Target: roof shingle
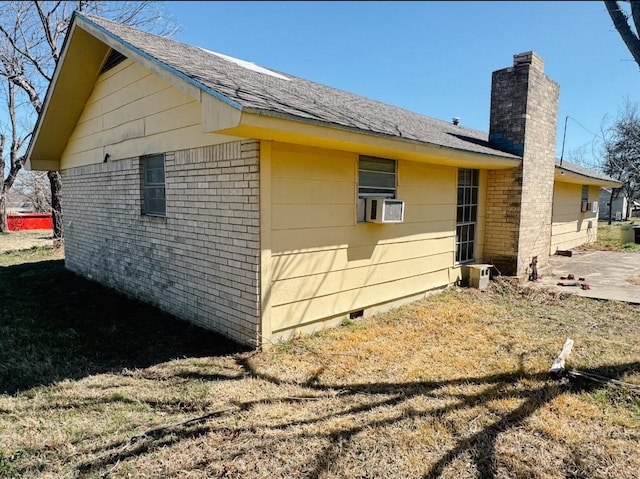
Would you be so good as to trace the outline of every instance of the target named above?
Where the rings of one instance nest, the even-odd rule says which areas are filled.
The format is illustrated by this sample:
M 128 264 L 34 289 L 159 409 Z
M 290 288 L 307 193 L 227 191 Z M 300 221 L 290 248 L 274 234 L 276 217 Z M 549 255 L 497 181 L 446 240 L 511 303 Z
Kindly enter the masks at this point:
M 258 68 L 247 68 L 238 61 L 210 51 L 145 32 L 95 16 L 82 13 L 81 17 L 130 47 L 151 57 L 157 62 L 183 74 L 205 89 L 223 96 L 231 104 L 238 105 L 247 111 L 268 115 L 287 117 L 349 129 L 477 153 L 516 159 L 520 157 L 499 150 L 489 144 L 487 133 L 439 120 L 351 93 L 270 69 L 274 74 L 260 72 Z

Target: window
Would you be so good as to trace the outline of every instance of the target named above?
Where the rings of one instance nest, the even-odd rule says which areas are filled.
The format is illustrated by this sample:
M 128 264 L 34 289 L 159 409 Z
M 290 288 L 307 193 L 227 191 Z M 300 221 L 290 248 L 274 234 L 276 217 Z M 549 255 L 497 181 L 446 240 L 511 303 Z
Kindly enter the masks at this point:
M 160 154 L 141 158 L 141 165 L 143 181 L 144 215 L 155 216 L 166 216 L 165 179 L 165 175 L 164 154 Z
M 580 211 L 585 212 L 589 211 L 589 203 L 588 199 L 589 187 L 588 185 L 582 185 L 581 198 L 581 207 Z
M 458 169 L 457 207 L 456 230 L 456 256 L 455 258 L 457 263 L 466 263 L 474 260 L 475 240 L 475 235 L 477 223 L 479 170 L 465 169 Z
M 365 221 L 365 198 L 370 197 L 396 198 L 397 172 L 397 165 L 395 160 L 386 159 L 367 156 L 360 156 L 358 170 L 358 193 L 357 220 L 360 222 Z

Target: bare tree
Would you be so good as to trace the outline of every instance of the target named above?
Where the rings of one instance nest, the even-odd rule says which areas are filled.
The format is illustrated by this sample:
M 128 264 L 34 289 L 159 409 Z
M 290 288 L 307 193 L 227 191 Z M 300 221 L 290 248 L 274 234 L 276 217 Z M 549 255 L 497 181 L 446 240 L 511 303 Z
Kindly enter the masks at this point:
M 0 131 L 0 171 L 4 172 L 8 169 L 7 175 L 0 185 L 0 232 L 8 232 L 8 227 L 6 217 L 6 206 L 7 194 L 13 185 L 17 175 L 21 168 L 24 162 L 24 157 L 19 155 L 29 135 L 21 135 L 17 119 L 18 108 L 17 103 L 16 87 L 12 82 L 7 80 L 4 85 L 7 115 L 9 120 L 8 127 Z
M 3 14 L 0 18 L 0 76 L 7 84 L 5 95 L 9 120 L 9 142 L 4 132 L 0 138 L 1 168 L 6 176 L 0 195 L 0 231 L 6 231 L 6 196 L 24 162 L 25 141 L 31 136 L 36 118 L 41 112 L 45 95 L 61 53 L 62 45 L 74 10 L 98 15 L 161 35 L 172 35 L 176 30 L 175 22 L 163 12 L 163 2 L 145 0 L 135 1 L 98 1 L 79 0 L 75 1 L 3 1 Z M 62 238 L 61 176 L 58 171 L 48 171 L 47 175 L 50 184 L 54 229 L 54 238 Z M 9 161 L 5 160 L 7 146 Z M 24 134 L 24 125 L 29 125 Z M 7 174 L 5 164 L 10 167 Z M 20 106 L 29 106 L 27 110 Z
M 33 212 L 42 213 L 47 213 L 51 212 L 51 201 L 50 184 L 46 172 L 32 171 L 21 169 L 15 180 L 13 187 L 9 192 L 8 199 L 9 208 L 12 203 Z
M 570 150 L 566 156 L 569 162 L 593 170 L 599 170 L 600 168 L 597 151 L 602 147 L 598 145 L 595 138 L 591 143 L 584 144 L 572 150 Z
M 611 202 L 621 194 L 627 197 L 630 206 L 634 199 L 640 197 L 640 105 L 627 100 L 618 116 L 609 127 L 603 128 L 604 154 L 603 172 L 621 181 L 623 185 L 618 192 L 612 193 Z
M 616 29 L 636 62 L 640 67 L 640 1 L 629 1 L 630 9 L 630 13 L 627 13 L 621 6 L 620 2 L 605 0 L 604 3 Z M 633 26 L 629 23 L 631 18 Z

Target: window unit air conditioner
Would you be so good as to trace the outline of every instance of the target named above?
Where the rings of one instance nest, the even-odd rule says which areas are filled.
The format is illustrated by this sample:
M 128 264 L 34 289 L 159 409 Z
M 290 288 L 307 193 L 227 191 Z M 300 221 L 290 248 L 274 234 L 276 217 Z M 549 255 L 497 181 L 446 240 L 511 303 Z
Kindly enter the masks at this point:
M 588 201 L 584 200 L 582 200 L 581 205 L 581 212 L 585 212 L 589 211 L 590 206 Z
M 365 218 L 367 222 L 380 223 L 402 223 L 404 216 L 404 201 L 400 200 L 380 197 L 380 198 L 373 197 L 371 198 L 366 198 L 366 203 Z

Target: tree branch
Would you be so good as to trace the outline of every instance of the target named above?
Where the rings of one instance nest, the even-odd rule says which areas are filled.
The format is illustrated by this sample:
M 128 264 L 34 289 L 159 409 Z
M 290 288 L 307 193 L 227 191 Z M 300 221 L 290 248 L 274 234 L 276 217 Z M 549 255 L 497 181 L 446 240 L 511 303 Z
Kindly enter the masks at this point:
M 640 36 L 640 2 L 634 1 L 630 1 L 632 18 L 634 22 L 636 32 L 636 36 Z
M 5 159 L 4 154 L 5 142 L 5 138 L 4 134 L 0 133 L 0 171 L 4 172 L 5 170 Z M 4 185 L 4 181 L 1 188 L 0 189 L 0 195 L 1 195 L 5 194 L 6 189 L 5 191 Z
M 50 81 L 51 79 L 50 75 L 47 75 L 40 64 L 38 60 L 31 55 L 28 49 L 28 44 L 26 49 L 20 48 L 13 37 L 0 25 L 0 31 L 5 37 L 9 42 L 14 51 L 27 60 L 47 81 Z
M 623 182 L 622 191 L 629 199 L 635 199 L 640 187 L 640 134 L 640 112 L 638 105 L 627 100 L 622 111 L 610 127 L 603 129 L 604 150 L 603 169 L 605 173 Z
M 7 177 L 4 181 L 4 188 L 6 192 L 12 187 L 14 183 L 18 173 L 23 166 L 26 159 L 26 156 L 21 156 L 14 161 L 9 171 L 9 175 Z
M 49 46 L 51 55 L 53 59 L 57 62 L 59 55 L 58 50 L 51 32 L 51 28 L 50 19 L 44 13 L 41 5 L 41 1 L 36 0 L 34 3 L 44 31 L 45 37 Z M 59 6 L 59 2 L 54 8 L 54 9 Z
M 632 30 L 628 22 L 628 19 L 626 15 L 619 6 L 617 1 L 603 0 L 616 29 L 639 67 L 640 67 L 640 40 L 636 34 Z M 636 10 L 640 7 L 635 6 Z M 634 2 L 630 2 L 633 6 Z
M 2 25 L 0 25 L 0 33 L 2 33 L 6 39 L 10 44 L 13 50 L 33 63 L 33 60 L 26 50 L 25 52 L 16 42 L 15 38 L 8 33 Z
M 37 114 L 40 114 L 42 107 L 42 103 L 40 99 L 39 95 L 36 89 L 27 79 L 22 76 L 14 75 L 7 76 L 9 81 L 15 85 L 23 90 L 28 96 L 31 104 L 34 108 Z

